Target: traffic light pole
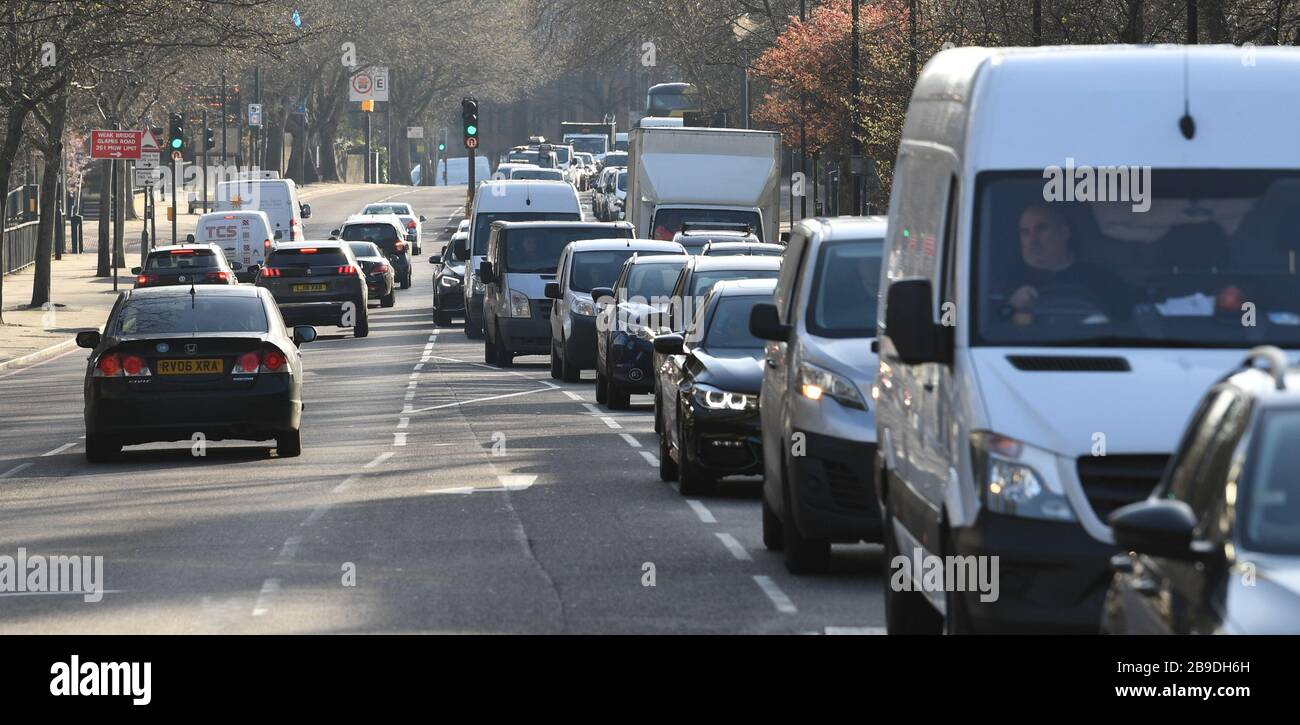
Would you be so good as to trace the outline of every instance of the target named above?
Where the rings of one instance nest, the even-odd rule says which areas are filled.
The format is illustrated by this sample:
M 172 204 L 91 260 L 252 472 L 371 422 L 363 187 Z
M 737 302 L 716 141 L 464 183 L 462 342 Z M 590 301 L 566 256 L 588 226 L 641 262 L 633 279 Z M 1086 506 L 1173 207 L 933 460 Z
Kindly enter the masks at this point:
M 476 148 L 468 148 L 468 176 L 466 210 L 466 215 L 468 216 L 473 206 L 474 196 L 476 185 L 476 170 L 475 166 Z
M 365 130 L 365 166 L 364 183 L 373 183 L 371 169 L 371 146 L 372 140 L 371 113 L 367 112 L 365 115 L 366 119 Z
M 171 242 L 174 246 L 177 242 L 177 230 L 178 202 L 176 196 L 176 178 L 179 172 L 177 159 L 173 159 L 173 172 L 171 176 L 171 228 Z M 183 161 L 178 162 L 183 164 Z
M 208 125 L 207 110 L 205 109 L 202 115 L 203 138 L 202 142 L 203 148 L 201 169 L 203 177 L 202 182 L 203 204 L 203 213 L 209 213 L 208 200 L 207 177 L 208 156 L 207 141 L 207 133 Z

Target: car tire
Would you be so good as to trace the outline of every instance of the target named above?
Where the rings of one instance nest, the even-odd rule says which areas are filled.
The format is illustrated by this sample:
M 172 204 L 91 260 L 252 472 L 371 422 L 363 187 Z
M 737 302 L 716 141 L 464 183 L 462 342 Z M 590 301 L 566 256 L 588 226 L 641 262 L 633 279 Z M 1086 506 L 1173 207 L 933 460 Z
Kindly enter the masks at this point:
M 367 304 L 365 300 L 360 300 L 357 306 L 358 314 L 357 319 L 353 328 L 353 336 L 356 338 L 363 338 L 368 336 L 368 317 Z
M 798 575 L 822 573 L 826 570 L 830 557 L 830 543 L 826 540 L 805 537 L 799 530 L 793 512 L 792 495 L 788 484 L 783 482 L 782 486 L 785 516 L 787 521 L 782 522 L 782 545 L 784 566 L 790 574 Z M 788 477 L 783 470 L 783 476 L 788 482 Z
M 88 463 L 105 463 L 114 460 L 121 452 L 122 444 L 111 438 L 100 434 L 87 434 L 86 438 L 85 457 Z
M 950 590 L 945 593 L 945 613 L 943 621 L 943 633 L 951 635 L 960 635 L 977 634 L 969 609 L 967 602 L 962 592 Z M 946 561 L 955 560 L 946 558 L 957 554 L 952 548 L 950 529 L 945 520 L 941 532 L 941 539 Z
M 581 369 L 570 362 L 565 353 L 563 346 L 560 346 L 559 355 L 561 379 L 563 382 L 576 383 L 581 381 Z
M 765 495 L 761 495 L 762 503 L 762 540 L 766 549 L 770 551 L 782 551 L 784 544 L 784 535 L 782 529 L 782 523 L 769 504 Z
M 442 312 L 435 308 L 433 312 L 433 320 L 435 325 L 440 326 L 448 326 L 452 324 L 452 314 Z
M 701 471 L 693 463 L 686 449 L 686 440 L 679 423 L 678 435 L 679 447 L 679 459 L 677 463 L 679 487 L 680 494 L 684 496 L 706 494 L 712 492 L 716 485 L 716 480 Z M 679 412 L 679 421 L 681 420 Z
M 605 404 L 607 400 L 607 388 L 606 379 L 598 367 L 596 378 L 596 395 L 595 395 L 597 404 Z
M 484 337 L 484 362 L 488 364 L 493 364 L 495 361 L 496 353 L 494 340 L 485 334 Z
M 401 286 L 402 289 L 409 289 L 412 285 L 412 277 L 410 272 L 408 272 L 403 279 Z
M 494 341 L 493 350 L 494 348 L 494 358 L 491 362 L 496 366 L 502 368 L 512 367 L 514 354 L 505 348 L 498 336 Z
M 892 585 L 893 570 L 891 563 L 899 553 L 892 523 L 894 517 L 892 505 L 887 497 L 885 508 L 886 514 L 882 523 L 884 544 L 882 583 L 884 588 L 886 629 L 889 634 L 941 634 L 943 629 L 943 618 L 930 605 L 923 594 L 917 591 L 895 591 Z
M 630 392 L 617 383 L 612 377 L 607 378 L 606 389 L 606 401 L 607 407 L 611 410 L 627 410 L 630 406 Z
M 279 458 L 283 458 L 296 457 L 301 455 L 301 445 L 300 430 L 295 429 L 276 436 L 276 452 Z
M 388 294 L 381 297 L 381 307 L 386 308 L 392 308 L 395 304 L 395 291 L 390 290 Z
M 550 377 L 557 380 L 562 379 L 563 373 L 561 366 L 561 361 L 557 351 L 556 344 L 552 342 L 550 357 Z
M 677 464 L 671 457 L 670 452 L 665 433 L 661 432 L 658 437 L 659 443 L 659 463 L 658 470 L 660 481 L 669 482 L 679 479 L 679 468 Z
M 471 340 L 486 339 L 484 333 L 482 326 L 482 322 L 475 324 L 467 317 L 464 327 L 464 332 L 466 337 Z

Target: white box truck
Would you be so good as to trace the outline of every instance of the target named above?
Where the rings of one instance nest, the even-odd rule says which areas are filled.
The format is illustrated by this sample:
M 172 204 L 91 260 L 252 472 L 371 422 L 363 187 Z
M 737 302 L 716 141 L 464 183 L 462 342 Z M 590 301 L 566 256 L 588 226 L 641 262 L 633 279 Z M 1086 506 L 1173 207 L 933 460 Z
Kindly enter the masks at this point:
M 780 136 L 776 132 L 692 127 L 633 128 L 629 134 L 629 182 L 625 207 L 638 237 L 669 240 L 687 224 L 694 228 L 733 228 L 745 224 L 766 243 L 779 240 L 780 178 L 779 158 Z

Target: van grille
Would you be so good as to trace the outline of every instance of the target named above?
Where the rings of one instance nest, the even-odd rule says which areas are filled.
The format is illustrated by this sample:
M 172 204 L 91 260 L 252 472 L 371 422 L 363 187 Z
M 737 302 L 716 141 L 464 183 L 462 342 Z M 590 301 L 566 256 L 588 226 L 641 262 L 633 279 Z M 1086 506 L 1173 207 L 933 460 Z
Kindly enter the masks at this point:
M 1126 455 L 1082 456 L 1077 461 L 1077 470 L 1085 494 L 1094 511 L 1103 522 L 1107 521 L 1110 514 L 1118 508 L 1147 498 L 1160 480 L 1169 459 L 1169 455 L 1155 454 L 1124 454 Z

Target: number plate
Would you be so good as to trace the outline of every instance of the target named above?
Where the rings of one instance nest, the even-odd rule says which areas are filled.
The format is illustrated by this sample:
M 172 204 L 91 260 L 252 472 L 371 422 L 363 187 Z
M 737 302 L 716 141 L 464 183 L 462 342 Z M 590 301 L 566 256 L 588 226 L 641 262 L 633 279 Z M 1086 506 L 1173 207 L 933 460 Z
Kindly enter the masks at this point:
M 327 285 L 322 283 L 317 284 L 298 284 L 292 285 L 292 292 L 323 292 L 327 290 Z
M 160 375 L 195 375 L 222 374 L 224 370 L 224 363 L 222 359 L 180 359 L 176 360 L 158 360 L 158 371 Z

